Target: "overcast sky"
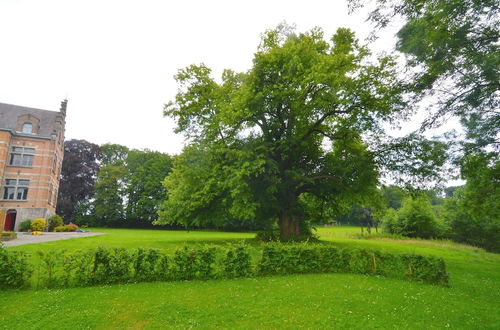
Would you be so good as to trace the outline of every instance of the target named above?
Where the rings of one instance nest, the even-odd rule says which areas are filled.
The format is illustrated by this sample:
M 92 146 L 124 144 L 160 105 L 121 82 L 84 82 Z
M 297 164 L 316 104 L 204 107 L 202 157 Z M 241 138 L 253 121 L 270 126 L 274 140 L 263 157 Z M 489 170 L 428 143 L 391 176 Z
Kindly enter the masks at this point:
M 132 148 L 146 148 L 176 154 L 182 150 L 183 138 L 173 133 L 174 122 L 161 114 L 163 105 L 174 97 L 177 87 L 173 77 L 177 70 L 191 64 L 206 63 L 218 77 L 225 67 L 238 71 L 248 70 L 260 38 L 260 34 L 284 21 L 296 25 L 299 33 L 319 25 L 328 37 L 339 27 L 348 27 L 356 31 L 360 39 L 364 39 L 371 30 L 364 13 L 348 16 L 347 2 L 342 0 L 276 1 L 271 0 L 237 1 L 170 1 L 46 0 L 40 1 L 0 0 L 0 102 L 58 111 L 60 101 L 68 97 L 68 107 L 66 139 L 83 139 L 100 144 L 109 142 L 122 144 Z M 393 47 L 392 32 L 386 34 L 374 47 L 379 50 Z

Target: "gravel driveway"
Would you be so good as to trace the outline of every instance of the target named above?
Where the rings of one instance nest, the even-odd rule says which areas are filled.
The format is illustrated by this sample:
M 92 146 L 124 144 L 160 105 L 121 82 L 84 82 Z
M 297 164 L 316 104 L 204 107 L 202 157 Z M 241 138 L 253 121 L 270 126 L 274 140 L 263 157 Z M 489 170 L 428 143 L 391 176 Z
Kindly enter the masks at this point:
M 41 235 L 33 235 L 29 233 L 18 232 L 17 238 L 9 241 L 3 242 L 4 246 L 9 247 L 30 244 L 52 241 L 63 240 L 75 238 L 102 235 L 106 233 L 92 232 L 85 233 L 81 232 L 45 232 Z

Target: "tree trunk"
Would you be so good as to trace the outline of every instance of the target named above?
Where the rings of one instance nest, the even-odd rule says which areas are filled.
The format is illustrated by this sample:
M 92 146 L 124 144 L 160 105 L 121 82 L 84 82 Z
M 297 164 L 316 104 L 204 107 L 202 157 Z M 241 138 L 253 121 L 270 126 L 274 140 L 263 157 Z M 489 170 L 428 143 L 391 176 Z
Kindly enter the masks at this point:
M 295 214 L 290 214 L 285 212 L 281 215 L 279 220 L 280 236 L 281 240 L 289 240 L 300 235 L 300 217 Z

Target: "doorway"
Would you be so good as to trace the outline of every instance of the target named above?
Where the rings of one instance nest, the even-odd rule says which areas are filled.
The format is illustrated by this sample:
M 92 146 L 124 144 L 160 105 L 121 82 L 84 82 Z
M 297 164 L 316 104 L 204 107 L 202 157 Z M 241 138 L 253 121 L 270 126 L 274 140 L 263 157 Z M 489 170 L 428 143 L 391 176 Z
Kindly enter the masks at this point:
M 7 213 L 4 226 L 4 231 L 14 231 L 17 212 L 16 210 L 8 210 Z

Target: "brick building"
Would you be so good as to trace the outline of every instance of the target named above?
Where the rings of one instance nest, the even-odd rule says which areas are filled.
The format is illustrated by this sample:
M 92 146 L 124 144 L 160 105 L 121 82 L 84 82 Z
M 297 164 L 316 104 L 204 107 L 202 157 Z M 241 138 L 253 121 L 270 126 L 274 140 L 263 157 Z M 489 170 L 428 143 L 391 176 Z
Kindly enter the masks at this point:
M 61 103 L 60 111 L 51 111 L 0 103 L 0 215 L 5 213 L 5 219 L 0 219 L 0 224 L 4 222 L 4 230 L 18 230 L 20 222 L 37 218 L 47 218 L 56 213 L 55 212 L 64 147 L 65 122 L 67 99 Z

